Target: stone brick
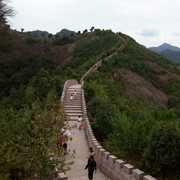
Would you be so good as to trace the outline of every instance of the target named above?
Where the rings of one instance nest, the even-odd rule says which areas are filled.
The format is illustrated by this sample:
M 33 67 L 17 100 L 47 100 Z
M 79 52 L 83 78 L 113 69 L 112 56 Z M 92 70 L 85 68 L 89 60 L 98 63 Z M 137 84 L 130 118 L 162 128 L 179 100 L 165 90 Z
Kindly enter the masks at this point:
M 132 170 L 135 168 L 131 165 L 129 164 L 124 164 L 123 168 L 124 172 L 129 173 L 127 174 L 132 174 Z
M 142 171 L 138 169 L 134 169 L 132 172 L 132 176 L 131 180 L 143 180 L 143 178 L 145 175 L 146 174 Z
M 149 175 L 147 175 L 143 177 L 143 180 L 155 180 L 157 179 Z
M 58 173 L 58 175 L 57 180 L 67 180 L 69 178 L 63 173 Z

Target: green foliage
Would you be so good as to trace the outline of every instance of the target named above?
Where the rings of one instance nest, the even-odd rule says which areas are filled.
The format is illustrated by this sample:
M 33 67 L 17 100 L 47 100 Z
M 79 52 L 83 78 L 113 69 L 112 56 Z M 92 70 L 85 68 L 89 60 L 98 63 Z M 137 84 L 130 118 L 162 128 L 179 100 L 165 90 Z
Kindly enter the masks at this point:
M 180 132 L 178 128 L 169 123 L 164 123 L 159 125 L 153 129 L 151 135 L 150 135 L 147 148 L 145 150 L 145 166 L 148 171 L 154 175 L 156 175 L 160 176 L 164 179 L 168 172 L 171 172 L 173 174 L 174 170 L 178 172 L 179 168 L 180 156 Z
M 56 147 L 56 141 L 63 123 L 66 118 L 60 103 L 60 97 L 62 90 L 63 78 L 61 77 L 62 69 L 51 61 L 44 57 L 38 57 L 38 58 L 22 60 L 15 60 L 11 62 L 1 62 L 0 65 L 1 72 L 0 77 L 1 92 L 0 109 L 0 139 L 1 143 L 0 148 L 0 156 L 2 157 L 0 161 L 0 176 L 4 179 L 32 179 L 36 176 L 40 179 L 53 179 L 50 176 L 57 164 L 62 171 L 66 168 L 64 154 L 60 147 L 59 151 Z M 61 156 L 61 160 L 52 159 L 52 157 L 57 155 Z
M 62 158 L 61 167 L 61 172 L 65 168 L 63 160 L 63 152 L 62 150 L 58 152 L 58 150 L 55 145 L 61 128 L 65 117 L 59 99 L 58 100 L 54 98 L 56 96 L 52 93 L 49 93 L 44 103 L 37 101 L 33 103 L 31 108 L 24 108 L 17 112 L 13 109 L 1 111 L 0 116 L 1 121 L 0 130 L 1 135 L 0 156 L 2 157 L 0 161 L 0 171 L 1 177 L 5 177 L 8 179 L 24 179 L 36 176 L 44 179 L 48 177 L 50 173 L 53 169 L 59 162 L 56 160 L 51 158 L 51 156 L 60 153 Z
M 58 46 L 69 44 L 73 43 L 74 41 L 72 37 L 68 36 L 61 36 L 63 37 L 58 37 L 54 39 L 53 40 L 53 45 Z
M 31 80 L 31 84 L 33 84 L 33 81 L 36 86 L 38 86 L 38 84 L 35 84 L 39 80 L 34 80 L 38 78 L 38 77 L 42 77 L 41 81 L 43 78 L 42 76 L 46 76 L 46 79 L 48 75 L 50 72 L 51 74 L 52 69 L 55 68 L 55 63 L 54 65 L 52 61 L 43 57 L 39 57 L 41 58 L 28 59 L 24 60 L 15 60 L 12 62 L 0 62 L 0 70 L 1 74 L 0 85 L 1 88 L 0 99 L 5 96 L 9 96 L 11 92 L 11 89 L 12 87 L 16 89 L 20 87 L 20 86 L 24 86 L 28 84 L 29 83 L 31 78 L 33 78 L 33 80 Z M 44 71 L 49 71 L 43 74 L 45 75 L 40 75 L 40 69 L 44 69 L 42 68 L 47 69 Z M 44 90 L 39 87 L 38 91 Z M 36 74 L 38 76 L 35 78 Z M 44 78 L 43 82 L 44 81 L 45 81 L 45 77 Z M 46 85 L 43 85 L 44 89 L 45 88 L 44 86 Z M 46 81 L 49 80 L 47 78 Z M 43 83 L 44 82 L 40 83 L 43 84 Z M 49 83 L 51 82 L 46 82 Z
M 117 35 L 110 31 L 104 31 L 96 35 L 92 33 L 91 34 L 87 33 L 83 35 L 86 37 L 85 41 L 83 41 L 79 44 L 78 45 L 73 54 L 73 56 L 67 66 L 71 67 L 74 69 L 78 68 L 78 73 L 81 72 L 83 72 L 79 75 L 79 79 L 83 73 L 84 74 L 86 70 L 92 66 L 93 64 L 99 60 L 100 60 L 102 52 L 107 52 L 111 49 L 112 45 L 113 47 L 117 45 L 119 41 L 119 37 Z
M 37 39 L 33 38 L 30 38 L 26 39 L 26 44 L 29 45 L 38 44 L 40 41 Z
M 89 105 L 88 103 L 89 108 L 91 111 L 91 115 L 93 120 L 92 125 L 93 128 L 95 133 L 98 137 L 100 141 L 102 141 L 106 140 L 108 135 L 112 130 L 112 117 L 114 117 L 116 110 L 114 106 L 109 103 L 105 101 L 103 101 L 97 98 L 98 99 L 93 99 Z
M 12 38 L 8 30 L 3 28 L 3 26 L 2 28 L 0 23 L 0 52 L 10 53 L 12 49 L 12 40 L 11 40 Z
M 145 121 L 140 121 L 134 122 L 124 114 L 118 114 L 118 116 L 114 117 L 112 132 L 110 133 L 109 138 L 108 149 L 110 149 L 113 153 L 114 154 L 124 158 L 128 161 L 132 160 L 137 160 L 142 159 L 140 155 L 142 150 L 146 144 L 147 135 L 149 130 L 153 123 L 149 120 Z M 141 131 L 141 134 L 139 134 L 139 131 Z

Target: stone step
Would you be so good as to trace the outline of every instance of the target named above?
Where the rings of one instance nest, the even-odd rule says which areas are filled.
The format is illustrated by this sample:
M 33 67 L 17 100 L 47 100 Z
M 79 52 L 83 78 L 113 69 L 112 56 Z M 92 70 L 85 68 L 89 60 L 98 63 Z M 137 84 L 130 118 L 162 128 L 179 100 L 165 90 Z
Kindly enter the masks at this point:
M 77 121 L 79 116 L 80 115 L 76 116 L 69 116 L 69 121 Z M 81 114 L 80 114 L 81 116 L 83 115 Z
M 82 111 L 82 108 L 64 108 L 66 112 L 70 112 L 72 109 L 73 112 L 77 112 Z
M 66 113 L 82 113 L 82 110 L 78 110 L 74 109 L 76 110 L 71 109 L 67 109 L 69 110 L 65 109 Z
M 80 112 L 74 113 L 76 112 L 68 112 L 67 114 L 67 112 L 65 113 L 69 116 L 78 116 L 83 114 Z
M 65 102 L 64 105 L 67 106 L 73 106 L 71 107 L 76 106 L 82 106 L 82 103 L 80 102 L 71 102 L 73 103 L 69 102 Z
M 72 109 L 70 108 L 77 109 L 82 108 L 82 106 L 81 105 L 77 106 L 68 105 L 64 105 L 64 108 L 67 109 Z
M 65 111 L 68 112 L 82 112 L 82 109 L 80 108 L 77 109 L 77 108 L 72 109 L 74 108 L 68 109 L 65 108 Z
M 77 105 L 82 107 L 82 105 L 80 104 L 73 104 L 77 106 Z M 68 106 L 72 104 L 66 104 Z M 72 107 L 73 109 L 73 106 Z M 76 110 L 76 107 L 75 108 Z
M 80 99 L 81 100 L 77 99 L 73 99 L 72 102 L 82 103 L 81 102 L 83 101 Z M 65 98 L 64 103 L 71 103 L 71 100 L 70 99 L 66 99 Z

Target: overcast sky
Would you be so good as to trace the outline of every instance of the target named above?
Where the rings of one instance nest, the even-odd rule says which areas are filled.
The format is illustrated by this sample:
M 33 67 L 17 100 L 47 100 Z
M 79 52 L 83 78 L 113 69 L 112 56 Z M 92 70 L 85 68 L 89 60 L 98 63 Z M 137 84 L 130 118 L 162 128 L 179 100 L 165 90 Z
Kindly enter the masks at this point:
M 25 31 L 38 30 L 44 30 L 54 34 L 64 28 L 76 31 L 80 30 L 81 32 L 85 29 L 90 29 L 93 25 L 95 28 L 106 29 L 110 29 L 115 32 L 121 32 L 134 38 L 139 43 L 148 47 L 160 45 L 165 42 L 180 47 L 180 0 L 10 0 L 9 5 L 13 7 L 16 12 L 15 18 L 10 19 L 12 28 L 19 31 L 23 27 Z

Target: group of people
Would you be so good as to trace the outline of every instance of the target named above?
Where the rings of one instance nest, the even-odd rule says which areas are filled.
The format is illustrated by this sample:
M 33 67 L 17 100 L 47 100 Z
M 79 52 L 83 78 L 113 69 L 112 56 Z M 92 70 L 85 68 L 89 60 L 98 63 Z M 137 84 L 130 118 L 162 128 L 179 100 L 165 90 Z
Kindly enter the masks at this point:
M 56 143 L 57 147 L 63 147 L 66 153 L 67 149 L 67 142 L 71 137 L 71 133 L 69 129 L 65 126 L 65 127 L 61 129 L 61 133 L 59 138 L 58 139 Z
M 97 170 L 96 163 L 96 162 L 94 158 L 94 152 L 91 146 L 89 149 L 89 153 L 90 157 L 89 158 L 86 166 L 85 169 L 88 169 L 88 176 L 89 180 L 93 180 L 93 175 L 95 170 L 95 174 Z

